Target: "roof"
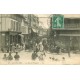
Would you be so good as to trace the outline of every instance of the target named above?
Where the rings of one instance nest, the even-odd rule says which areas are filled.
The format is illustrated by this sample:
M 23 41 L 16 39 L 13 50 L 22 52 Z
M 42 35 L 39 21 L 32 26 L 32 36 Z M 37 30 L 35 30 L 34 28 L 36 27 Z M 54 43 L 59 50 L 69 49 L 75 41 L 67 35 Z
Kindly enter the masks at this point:
M 69 18 L 73 19 L 76 18 L 80 18 L 80 14 L 63 14 L 64 16 L 64 18 Z

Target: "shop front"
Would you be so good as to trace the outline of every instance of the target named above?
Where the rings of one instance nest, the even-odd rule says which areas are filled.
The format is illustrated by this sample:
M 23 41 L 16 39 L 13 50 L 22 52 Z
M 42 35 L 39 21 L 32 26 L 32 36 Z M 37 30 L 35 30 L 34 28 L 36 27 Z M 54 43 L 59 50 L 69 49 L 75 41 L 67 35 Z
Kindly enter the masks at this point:
M 14 45 L 15 47 L 16 45 L 17 44 L 21 45 L 21 36 L 18 34 L 22 34 L 20 32 L 6 31 L 2 32 L 0 32 L 0 43 L 1 41 L 0 46 L 1 51 L 6 52 L 8 52 L 12 50 L 12 46 Z

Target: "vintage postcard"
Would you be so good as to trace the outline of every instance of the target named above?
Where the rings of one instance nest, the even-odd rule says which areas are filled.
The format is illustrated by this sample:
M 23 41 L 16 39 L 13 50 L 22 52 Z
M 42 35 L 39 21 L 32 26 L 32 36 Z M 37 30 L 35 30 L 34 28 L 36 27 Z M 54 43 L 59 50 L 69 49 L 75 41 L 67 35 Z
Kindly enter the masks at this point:
M 61 65 L 69 64 L 71 65 L 76 64 L 80 64 L 80 14 L 0 14 L 0 64 L 9 65 L 21 65 L 32 64 L 30 65 L 39 64 L 43 64 L 58 65 L 63 64 Z

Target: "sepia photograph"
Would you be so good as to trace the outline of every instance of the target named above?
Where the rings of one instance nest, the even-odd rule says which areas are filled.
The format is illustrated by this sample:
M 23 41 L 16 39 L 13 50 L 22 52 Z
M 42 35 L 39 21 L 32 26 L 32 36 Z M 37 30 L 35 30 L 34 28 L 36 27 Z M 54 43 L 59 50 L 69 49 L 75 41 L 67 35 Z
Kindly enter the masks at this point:
M 0 65 L 29 65 L 27 64 L 32 65 L 39 64 L 39 65 L 43 64 L 44 65 L 79 65 L 80 63 L 80 14 L 0 14 Z

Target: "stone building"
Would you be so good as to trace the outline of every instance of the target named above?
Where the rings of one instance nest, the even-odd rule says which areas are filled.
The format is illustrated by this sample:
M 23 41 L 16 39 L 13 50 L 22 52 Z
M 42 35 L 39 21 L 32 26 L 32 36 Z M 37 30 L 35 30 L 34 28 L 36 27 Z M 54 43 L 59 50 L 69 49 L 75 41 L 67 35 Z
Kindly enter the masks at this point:
M 12 44 L 17 45 L 15 44 L 20 44 L 21 46 L 21 35 L 20 37 L 21 31 L 21 25 L 22 19 L 24 19 L 23 15 L 19 14 L 0 14 L 0 49 L 4 49 L 2 48 L 6 49 L 6 48 L 10 49 L 10 47 Z
M 58 46 L 60 43 L 60 47 L 68 49 L 69 47 L 71 51 L 72 50 L 80 50 L 80 15 L 74 15 L 68 16 L 64 15 L 64 28 L 62 29 L 52 29 L 52 27 L 50 31 L 51 31 L 50 35 L 51 33 L 50 37 L 51 35 L 53 39 L 53 43 L 54 41 Z M 52 26 L 52 23 L 51 24 Z
M 37 16 L 33 14 L 29 14 L 28 17 L 29 26 L 28 24 L 29 28 L 28 27 L 29 32 L 29 37 L 30 41 L 34 41 L 37 40 L 39 28 L 39 20 L 38 16 Z

